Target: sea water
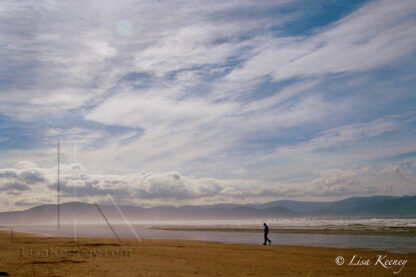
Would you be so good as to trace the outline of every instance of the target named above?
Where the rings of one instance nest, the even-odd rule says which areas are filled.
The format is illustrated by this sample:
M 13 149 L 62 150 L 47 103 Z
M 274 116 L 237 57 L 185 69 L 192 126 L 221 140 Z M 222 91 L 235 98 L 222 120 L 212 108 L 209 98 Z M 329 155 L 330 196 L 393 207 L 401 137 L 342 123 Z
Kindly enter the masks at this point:
M 416 219 L 406 218 L 377 218 L 355 219 L 313 219 L 307 218 L 301 219 L 295 219 L 221 220 L 187 221 L 155 221 L 129 222 L 140 238 L 170 239 L 212 241 L 226 243 L 263 244 L 263 233 L 257 232 L 187 231 L 172 231 L 151 229 L 151 227 L 159 226 L 222 228 L 262 228 L 262 223 L 267 222 L 270 228 L 321 229 L 319 228 L 354 229 L 358 228 L 373 229 L 391 227 L 416 227 Z M 405 236 L 356 235 L 340 234 L 316 234 L 268 233 L 273 245 L 293 245 L 340 248 L 353 248 L 373 250 L 382 250 L 401 253 L 416 253 L 416 237 Z M 53 225 L 46 225 L 14 226 L 15 230 L 54 236 L 71 237 L 115 237 L 129 237 L 133 238 L 136 236 L 126 222 L 110 223 L 111 227 L 105 223 L 96 223 L 84 224 L 78 223 L 76 228 L 71 224 L 61 224 L 60 229 Z

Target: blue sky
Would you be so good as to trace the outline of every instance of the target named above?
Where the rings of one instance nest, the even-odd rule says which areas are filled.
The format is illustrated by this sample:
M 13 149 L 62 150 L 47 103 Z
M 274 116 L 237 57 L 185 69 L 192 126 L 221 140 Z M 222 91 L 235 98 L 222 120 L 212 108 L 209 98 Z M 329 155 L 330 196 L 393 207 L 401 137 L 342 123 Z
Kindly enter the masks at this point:
M 45 2 L 33 1 L 1 1 L 0 10 L 0 197 L 5 200 L 0 208 L 7 210 L 54 202 L 56 175 L 56 143 L 59 138 L 62 145 L 64 199 L 71 202 L 74 185 L 83 192 L 78 201 L 105 201 L 106 192 L 112 193 L 119 202 L 140 205 L 179 204 L 204 204 L 224 202 L 261 202 L 279 199 L 332 200 L 361 195 L 414 195 L 416 191 L 416 106 L 415 80 L 416 64 L 416 3 L 412 1 L 206 1 L 126 1 L 102 3 L 98 1 Z M 72 178 L 74 170 L 80 176 L 76 181 Z

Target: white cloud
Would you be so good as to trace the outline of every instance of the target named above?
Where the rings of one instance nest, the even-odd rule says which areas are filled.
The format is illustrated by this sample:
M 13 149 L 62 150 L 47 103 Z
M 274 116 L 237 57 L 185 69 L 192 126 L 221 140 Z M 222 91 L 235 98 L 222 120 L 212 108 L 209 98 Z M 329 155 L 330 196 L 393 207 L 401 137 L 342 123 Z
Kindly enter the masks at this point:
M 382 171 L 381 170 L 380 174 L 391 174 L 400 173 L 401 170 L 400 165 L 396 165 L 388 164 L 390 165 L 386 165 Z
M 220 39 L 222 36 L 227 37 L 236 32 L 235 25 L 218 27 L 219 26 L 211 25 L 194 25 L 182 28 L 159 41 L 154 45 L 152 45 L 136 56 L 136 69 L 139 71 L 151 71 L 163 76 L 167 72 L 186 68 L 190 68 L 201 65 L 216 65 L 225 63 L 226 59 L 234 48 L 234 45 L 230 43 L 214 44 L 214 39 Z M 243 26 L 239 26 L 240 32 L 244 30 Z
M 372 183 L 368 183 L 364 181 L 367 176 L 361 176 L 359 171 L 346 171 L 338 169 L 333 169 L 320 172 L 320 177 L 314 180 L 313 180 L 312 184 L 314 188 L 314 193 L 319 195 L 326 196 L 332 196 L 355 195 L 370 195 L 379 192 L 381 187 L 380 184 Z
M 28 161 L 20 161 L 16 163 L 15 166 L 18 169 L 29 169 L 36 168 L 39 166 L 36 163 Z
M 352 170 L 331 169 L 318 172 L 318 176 L 310 182 L 288 184 L 275 182 L 273 185 L 261 179 L 230 179 L 200 178 L 185 176 L 177 172 L 163 172 L 131 173 L 122 175 L 94 173 L 87 173 L 85 168 L 79 164 L 62 164 L 61 169 L 61 183 L 62 201 L 73 201 L 75 189 L 77 196 L 76 200 L 89 202 L 94 201 L 105 201 L 108 193 L 112 195 L 121 203 L 135 205 L 175 205 L 230 202 L 241 203 L 267 201 L 275 199 L 290 198 L 333 197 L 340 198 L 355 195 L 388 194 L 398 195 L 403 194 L 411 194 L 415 192 L 413 184 L 416 179 L 416 171 L 402 171 L 402 175 L 397 175 L 397 170 L 391 171 L 373 169 L 368 167 Z M 0 194 L 14 194 L 15 207 L 28 206 L 28 200 L 35 205 L 54 202 L 56 193 L 56 167 L 52 168 L 33 168 L 28 170 L 6 169 L 0 169 Z M 74 180 L 73 175 L 74 167 L 78 177 Z
M 86 119 L 104 123 L 122 125 L 132 127 L 138 127 L 151 128 L 155 126 L 164 125 L 169 125 L 178 124 L 184 121 L 188 123 L 194 121 L 211 121 L 219 117 L 232 113 L 235 107 L 232 103 L 215 104 L 199 98 L 189 99 L 185 101 L 168 97 L 169 93 L 168 89 L 165 90 L 141 91 L 135 93 L 123 94 L 118 95 L 108 100 L 87 115 Z
M 76 191 L 77 199 L 84 201 L 100 201 L 105 200 L 108 193 L 112 194 L 115 198 L 124 203 L 137 204 L 141 203 L 164 204 L 175 204 L 199 201 L 216 202 L 221 197 L 230 198 L 240 202 L 252 198 L 272 196 L 258 191 L 250 192 L 249 186 L 259 181 L 253 180 L 223 180 L 212 178 L 196 178 L 184 176 L 177 172 L 151 173 L 133 173 L 122 175 L 100 174 L 90 174 L 85 172 L 85 168 L 78 164 L 61 164 L 61 189 L 63 201 L 74 201 L 74 192 Z M 45 203 L 53 202 L 57 190 L 56 177 L 56 168 L 33 168 L 29 170 L 0 169 L 0 193 L 16 192 L 15 205 L 19 206 L 28 199 L 44 199 Z M 74 167 L 78 177 L 74 179 Z M 264 192 L 265 188 L 256 187 L 256 190 L 260 189 Z M 45 198 L 45 192 L 49 192 L 49 196 Z M 234 194 L 239 190 L 238 197 Z
M 397 130 L 400 126 L 400 122 L 393 117 L 386 117 L 377 119 L 370 122 L 360 123 L 335 128 L 327 130 L 321 133 L 315 138 L 309 141 L 301 143 L 295 146 L 281 147 L 278 151 L 279 153 L 296 154 L 300 154 L 317 150 L 330 148 L 363 139 L 366 139 L 378 136 L 390 131 Z
M 32 186 L 45 182 L 44 174 L 36 169 L 16 169 L 11 168 L 7 169 L 0 169 L 0 192 L 4 192 L 9 194 L 20 195 L 24 191 L 32 190 L 31 189 Z
M 399 166 L 388 166 L 381 170 L 375 170 L 372 168 L 366 167 L 354 170 L 349 170 L 333 169 L 321 171 L 319 174 L 320 176 L 313 181 L 310 189 L 312 194 L 326 196 L 343 196 L 341 197 L 356 195 L 412 195 L 416 192 L 412 185 L 416 180 L 416 173 L 411 171 L 401 172 L 404 174 L 396 174 L 401 171 Z
M 296 77 L 318 76 L 323 74 L 362 71 L 386 65 L 408 54 L 415 48 L 416 39 L 415 19 L 411 16 L 416 8 L 415 1 L 375 1 L 368 4 L 332 25 L 328 29 L 309 37 L 301 37 L 289 39 L 271 39 L 266 47 L 247 61 L 243 67 L 232 71 L 227 77 L 228 82 L 237 82 L 260 78 L 267 75 L 271 76 L 276 81 Z
M 123 77 L 132 72 L 145 72 L 162 76 L 169 71 L 188 69 L 195 66 L 213 65 L 216 67 L 226 62 L 227 57 L 234 55 L 239 47 L 238 35 L 263 27 L 264 19 L 248 19 L 233 21 L 222 19 L 213 19 L 217 12 L 224 12 L 257 5 L 250 1 L 230 1 L 213 5 L 206 3 L 195 3 L 191 1 L 184 1 L 179 3 L 137 2 L 127 0 L 114 2 L 103 6 L 100 1 L 72 1 L 71 3 L 55 2 L 42 3 L 30 1 L 20 4 L 10 1 L 2 3 L 4 9 L 0 10 L 0 20 L 5 23 L 1 45 L 0 56 L 4 62 L 0 67 L 1 76 L 8 79 L 4 83 L 9 93 L 0 95 L 0 111 L 8 116 L 22 120 L 33 120 L 38 116 L 42 116 L 52 113 L 62 113 L 69 109 L 84 108 L 95 104 L 111 90 L 115 88 Z M 268 6 L 286 5 L 286 1 L 279 3 L 261 3 Z M 283 16 L 273 23 L 277 26 L 288 18 Z M 128 35 L 120 34 L 120 26 L 128 29 Z M 217 43 L 223 39 L 224 43 Z

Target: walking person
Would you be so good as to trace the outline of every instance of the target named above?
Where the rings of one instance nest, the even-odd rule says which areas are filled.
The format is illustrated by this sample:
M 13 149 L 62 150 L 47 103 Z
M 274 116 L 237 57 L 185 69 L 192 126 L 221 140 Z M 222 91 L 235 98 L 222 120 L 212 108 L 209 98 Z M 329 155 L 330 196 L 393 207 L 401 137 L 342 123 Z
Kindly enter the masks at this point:
M 267 244 L 268 241 L 270 246 L 271 245 L 271 241 L 268 237 L 269 228 L 267 224 L 265 222 L 264 224 L 264 241 L 263 245 L 265 245 Z

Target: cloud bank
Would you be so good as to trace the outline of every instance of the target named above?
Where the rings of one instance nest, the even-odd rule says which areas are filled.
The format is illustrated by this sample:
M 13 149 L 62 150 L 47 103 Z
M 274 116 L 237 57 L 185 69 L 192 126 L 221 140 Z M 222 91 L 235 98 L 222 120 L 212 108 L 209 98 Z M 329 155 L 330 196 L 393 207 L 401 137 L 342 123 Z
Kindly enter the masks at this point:
M 60 184 L 62 201 L 109 202 L 108 194 L 115 198 L 117 202 L 129 205 L 151 206 L 160 205 L 212 204 L 221 203 L 256 203 L 280 199 L 306 199 L 310 198 L 321 199 L 328 197 L 342 198 L 346 195 L 371 195 L 389 194 L 393 195 L 408 194 L 416 179 L 416 171 L 411 163 L 404 164 L 391 164 L 379 169 L 367 167 L 355 170 L 348 170 L 334 169 L 317 172 L 310 183 L 277 183 L 266 185 L 262 180 L 201 178 L 185 176 L 177 172 L 149 173 L 134 173 L 123 175 L 89 174 L 81 164 L 62 165 L 62 175 Z M 26 207 L 37 204 L 56 203 L 57 189 L 56 168 L 46 168 L 33 167 L 25 169 L 19 169 L 13 168 L 0 170 L 0 196 L 13 195 L 9 202 L 9 209 Z M 27 166 L 29 162 L 21 162 L 23 163 Z

